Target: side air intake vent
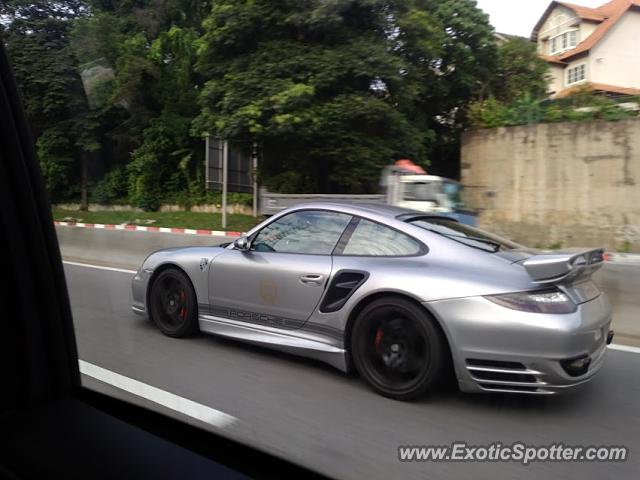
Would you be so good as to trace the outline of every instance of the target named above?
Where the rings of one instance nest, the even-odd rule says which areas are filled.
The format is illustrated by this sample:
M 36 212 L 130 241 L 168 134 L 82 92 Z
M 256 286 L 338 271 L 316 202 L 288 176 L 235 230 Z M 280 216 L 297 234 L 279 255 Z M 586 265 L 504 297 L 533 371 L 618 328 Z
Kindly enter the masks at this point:
M 337 272 L 328 288 L 320 307 L 321 313 L 328 313 L 335 312 L 341 309 L 350 297 L 367 279 L 369 275 L 368 272 L 352 270 L 341 270 Z

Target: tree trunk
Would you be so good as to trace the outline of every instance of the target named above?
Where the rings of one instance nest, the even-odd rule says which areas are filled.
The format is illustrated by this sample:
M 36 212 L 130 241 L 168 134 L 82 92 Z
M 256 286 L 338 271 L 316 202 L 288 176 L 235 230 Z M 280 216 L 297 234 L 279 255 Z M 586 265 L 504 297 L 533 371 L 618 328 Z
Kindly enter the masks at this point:
M 81 192 L 80 211 L 88 211 L 88 190 L 87 186 L 88 180 L 88 154 L 86 151 L 82 151 L 81 156 Z

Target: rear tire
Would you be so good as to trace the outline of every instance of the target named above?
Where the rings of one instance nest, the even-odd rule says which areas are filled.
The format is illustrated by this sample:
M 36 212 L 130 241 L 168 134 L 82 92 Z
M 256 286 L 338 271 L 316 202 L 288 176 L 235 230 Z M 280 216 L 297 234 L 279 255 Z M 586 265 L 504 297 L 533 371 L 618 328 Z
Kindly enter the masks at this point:
M 440 384 L 447 370 L 449 354 L 446 340 L 432 317 L 423 309 L 409 300 L 390 296 L 381 298 L 372 302 L 361 311 L 355 320 L 351 336 L 351 350 L 353 362 L 359 374 L 374 390 L 384 396 L 398 400 L 409 400 L 417 398 Z
M 183 337 L 192 335 L 198 332 L 198 317 L 196 295 L 189 278 L 180 270 L 176 268 L 168 268 L 159 273 L 152 285 L 149 297 L 149 307 L 150 317 L 158 328 L 166 335 L 172 337 Z

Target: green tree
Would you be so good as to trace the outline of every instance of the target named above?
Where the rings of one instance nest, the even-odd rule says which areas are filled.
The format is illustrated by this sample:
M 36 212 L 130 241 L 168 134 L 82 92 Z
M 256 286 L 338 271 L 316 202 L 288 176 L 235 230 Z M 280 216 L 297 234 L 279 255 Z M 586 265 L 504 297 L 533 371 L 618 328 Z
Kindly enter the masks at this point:
M 459 140 L 461 131 L 467 126 L 466 109 L 469 103 L 481 97 L 484 87 L 494 75 L 497 62 L 496 46 L 493 29 L 489 23 L 488 16 L 478 8 L 474 0 L 399 0 L 392 4 L 392 11 L 388 18 L 391 24 L 388 28 L 392 49 L 403 59 L 406 66 L 403 78 L 408 94 L 403 99 L 401 107 L 421 131 L 429 132 L 426 138 L 432 173 L 455 177 L 459 176 Z
M 491 128 L 499 126 L 535 123 L 543 120 L 562 117 L 553 109 L 545 113 L 539 102 L 545 97 L 549 78 L 549 68 L 547 63 L 538 56 L 535 44 L 522 37 L 512 37 L 498 45 L 496 71 L 483 86 L 480 98 L 470 104 L 467 110 L 469 125 L 478 128 Z
M 382 166 L 398 158 L 409 157 L 436 173 L 457 176 L 459 131 L 468 124 L 467 107 L 471 101 L 487 95 L 500 60 L 487 16 L 470 0 L 292 0 L 94 0 L 40 1 L 10 0 L 0 6 L 4 21 L 4 41 L 8 44 L 24 94 L 43 166 L 54 199 L 68 198 L 82 190 L 86 199 L 87 158 L 107 175 L 93 188 L 95 199 L 110 201 L 127 199 L 149 210 L 168 200 L 187 204 L 204 197 L 202 135 L 207 132 L 249 144 L 259 142 L 263 155 L 260 167 L 261 183 L 281 191 L 374 192 Z M 99 84 L 92 83 L 87 102 L 79 72 L 86 81 L 90 71 L 103 72 Z
M 489 84 L 489 93 L 499 100 L 508 103 L 525 96 L 535 99 L 541 99 L 546 95 L 549 78 L 549 68 L 547 63 L 539 57 L 536 48 L 536 44 L 523 37 L 512 37 L 498 46 L 497 55 L 497 69 Z
M 93 133 L 95 125 L 88 109 L 82 84 L 69 43 L 69 35 L 73 20 L 88 14 L 83 1 L 76 0 L 44 1 L 8 0 L 0 4 L 0 15 L 4 20 L 2 37 L 7 47 L 35 139 L 42 168 L 52 200 L 63 199 L 81 193 L 85 207 L 87 187 L 86 177 L 87 159 L 91 153 L 99 148 Z
M 163 201 L 177 201 L 189 204 L 189 194 L 203 194 L 204 186 L 201 177 L 203 154 L 203 142 L 201 137 L 193 137 L 190 132 L 191 122 L 200 110 L 197 101 L 199 89 L 203 82 L 193 69 L 200 40 L 202 19 L 211 6 L 209 1 L 181 0 L 99 1 L 91 0 L 92 16 L 77 21 L 73 33 L 73 45 L 80 62 L 104 61 L 113 68 L 115 77 L 101 114 L 105 123 L 105 143 L 120 146 L 110 152 L 109 169 L 126 170 L 129 179 L 127 193 L 120 191 L 123 182 L 114 182 L 111 175 L 97 186 L 101 198 L 117 198 L 126 194 L 134 204 L 149 209 L 155 208 Z
M 476 96 L 494 68 L 495 44 L 487 18 L 471 0 L 335 1 L 227 1 L 215 2 L 211 15 L 205 22 L 206 33 L 198 67 L 207 82 L 201 96 L 202 113 L 195 124 L 195 131 L 210 131 L 219 135 L 259 141 L 263 147 L 264 157 L 260 174 L 268 185 L 315 191 L 371 191 L 376 188 L 381 167 L 397 158 L 410 157 L 426 166 L 438 148 L 456 141 L 455 134 L 464 124 L 463 107 Z M 448 159 L 435 159 L 436 165 L 457 162 L 455 146 Z
M 397 107 L 404 93 L 403 79 L 404 61 L 389 48 L 387 24 L 388 4 L 382 1 L 299 2 L 295 0 L 277 2 L 224 0 L 215 3 L 211 15 L 205 22 L 206 31 L 198 65 L 200 73 L 208 79 L 201 95 L 202 113 L 195 124 L 194 132 L 209 131 L 220 136 L 260 142 L 264 153 L 260 174 L 267 184 L 282 187 L 284 174 L 289 188 L 313 191 L 370 191 L 376 187 L 380 168 L 395 158 L 407 156 L 422 160 L 426 159 L 424 148 L 426 132 L 419 131 Z

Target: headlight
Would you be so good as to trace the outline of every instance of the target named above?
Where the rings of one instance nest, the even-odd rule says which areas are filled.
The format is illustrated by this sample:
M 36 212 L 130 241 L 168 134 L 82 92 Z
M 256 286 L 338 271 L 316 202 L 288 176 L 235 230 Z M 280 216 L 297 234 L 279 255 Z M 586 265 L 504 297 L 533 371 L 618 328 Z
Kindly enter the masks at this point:
M 535 313 L 544 313 L 561 314 L 572 313 L 576 311 L 577 307 L 564 293 L 557 289 L 546 290 L 523 292 L 505 294 L 488 296 L 483 297 L 493 302 L 511 309 Z

